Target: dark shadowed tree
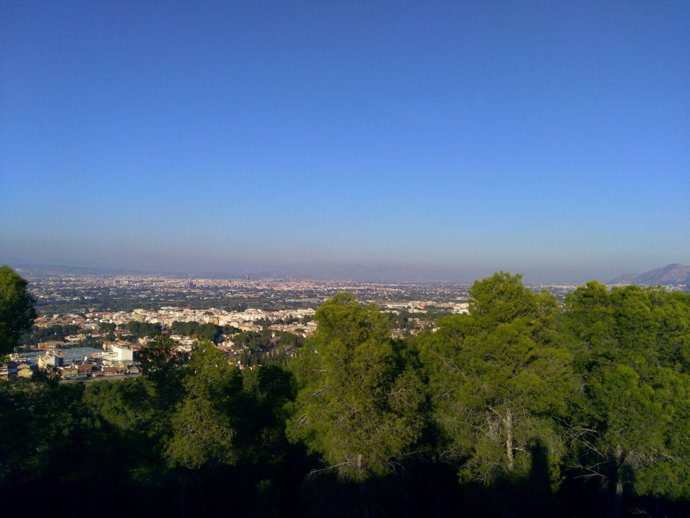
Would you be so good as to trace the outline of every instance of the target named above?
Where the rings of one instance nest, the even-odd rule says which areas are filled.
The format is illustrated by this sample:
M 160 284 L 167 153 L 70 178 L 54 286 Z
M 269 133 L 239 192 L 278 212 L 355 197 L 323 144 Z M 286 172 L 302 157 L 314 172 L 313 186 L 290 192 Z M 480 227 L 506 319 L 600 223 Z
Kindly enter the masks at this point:
M 8 266 L 1 266 L 0 271 L 0 356 L 10 353 L 18 343 L 19 339 L 23 332 L 29 330 L 36 316 L 34 308 L 34 299 L 27 289 L 27 282 L 12 269 Z
M 167 449 L 167 455 L 172 463 L 191 469 L 197 469 L 207 464 L 230 464 L 236 461 L 237 453 L 233 447 L 235 431 L 232 421 L 233 404 L 242 390 L 242 378 L 238 369 L 230 365 L 226 356 L 210 342 L 202 341 L 196 345 L 191 355 L 188 372 L 183 382 L 186 395 L 177 408 L 172 418 L 173 435 Z

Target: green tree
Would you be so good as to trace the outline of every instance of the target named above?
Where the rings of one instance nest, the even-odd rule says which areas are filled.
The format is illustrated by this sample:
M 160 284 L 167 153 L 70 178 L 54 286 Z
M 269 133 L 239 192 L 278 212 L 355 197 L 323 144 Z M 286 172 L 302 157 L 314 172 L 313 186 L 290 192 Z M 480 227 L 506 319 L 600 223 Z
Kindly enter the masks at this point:
M 105 334 L 114 333 L 117 327 L 118 326 L 114 323 L 101 322 L 100 324 L 99 322 L 99 331 L 103 334 Z
M 109 426 L 107 443 L 108 452 L 116 458 L 115 463 L 127 467 L 129 478 L 139 483 L 150 484 L 162 475 L 161 456 L 162 450 L 170 433 L 170 410 L 158 404 L 155 386 L 145 377 L 123 379 L 118 381 L 100 381 L 87 385 L 83 398 L 83 404 L 94 412 Z
M 191 356 L 188 373 L 183 382 L 186 394 L 172 418 L 173 435 L 166 451 L 171 463 L 191 469 L 197 469 L 207 464 L 233 464 L 238 456 L 233 444 L 234 433 L 232 409 L 242 389 L 242 379 L 239 370 L 230 364 L 224 354 L 208 341 L 201 341 L 195 347 Z
M 39 381 L 31 380 L 19 380 L 13 383 L 0 383 L 0 489 L 38 481 L 48 481 L 56 483 L 73 481 L 82 485 L 95 478 L 107 477 L 110 469 L 117 469 L 111 461 L 111 452 L 105 446 L 100 422 L 82 402 L 83 384 L 60 384 L 56 380 L 44 379 Z
M 151 337 L 157 336 L 161 335 L 162 331 L 162 326 L 159 324 L 155 324 L 137 321 L 131 321 L 127 323 L 127 330 L 134 336 L 138 338 Z
M 34 305 L 35 300 L 27 289 L 27 282 L 8 266 L 1 266 L 0 271 L 0 356 L 10 353 L 18 343 L 21 334 L 30 329 L 36 316 Z
M 217 342 L 222 333 L 221 327 L 210 323 L 206 323 L 200 325 L 197 330 L 197 338 L 200 340 L 205 340 L 215 342 Z
M 160 337 L 141 348 L 139 354 L 139 360 L 142 372 L 151 385 L 152 395 L 152 401 L 160 411 L 166 412 L 180 401 L 184 393 L 183 380 L 187 373 L 189 356 L 187 353 L 178 351 L 176 343 L 167 337 Z
M 286 406 L 288 402 L 294 400 L 294 384 L 290 372 L 278 365 L 258 366 L 250 370 L 243 371 L 243 378 L 244 390 L 247 396 L 244 408 L 245 414 L 242 418 L 242 437 L 247 453 L 255 458 L 265 457 L 272 461 L 286 454 L 289 449 L 284 433 L 285 421 L 287 417 Z
M 402 361 L 402 356 L 391 342 L 389 320 L 375 305 L 361 306 L 351 294 L 340 294 L 328 300 L 316 311 L 317 330 L 291 363 L 290 367 L 298 382 L 298 392 L 287 427 L 288 437 L 293 441 L 303 440 L 310 451 L 319 453 L 330 467 L 337 469 L 339 474 L 353 480 L 362 481 L 372 475 L 380 475 L 389 471 L 395 459 L 404 454 L 420 437 L 424 421 L 420 411 L 424 401 L 423 387 L 415 372 Z
M 474 283 L 470 290 L 469 314 L 449 317 L 441 321 L 438 332 L 425 334 L 417 341 L 422 361 L 427 370 L 436 421 L 441 429 L 446 450 L 460 461 L 462 478 L 490 482 L 500 476 L 526 475 L 531 465 L 530 447 L 537 443 L 546 447 L 553 477 L 557 475 L 559 464 L 565 453 L 565 444 L 558 420 L 568 414 L 568 403 L 577 387 L 571 364 L 571 354 L 560 344 L 556 324 L 558 310 L 556 298 L 547 293 L 535 294 L 523 286 L 519 275 L 498 273 L 491 277 Z
M 598 477 L 608 485 L 614 497 L 614 514 L 620 514 L 624 493 L 664 495 L 677 498 L 690 496 L 690 379 L 684 357 L 690 338 L 690 305 L 686 296 L 654 288 L 644 289 L 637 286 L 619 287 L 609 291 L 599 283 L 591 282 L 566 297 L 566 309 L 563 321 L 585 388 L 579 407 L 574 437 L 580 469 L 585 477 Z

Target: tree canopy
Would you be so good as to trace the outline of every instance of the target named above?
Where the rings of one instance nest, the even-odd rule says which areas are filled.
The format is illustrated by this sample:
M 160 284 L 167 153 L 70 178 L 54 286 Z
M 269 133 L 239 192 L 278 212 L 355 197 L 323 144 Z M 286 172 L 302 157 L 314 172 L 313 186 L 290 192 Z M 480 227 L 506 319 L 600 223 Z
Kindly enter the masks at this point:
M 687 360 L 687 348 L 690 341 L 690 296 L 652 288 L 644 289 L 636 286 L 616 287 L 610 291 L 599 283 L 591 282 L 566 297 L 564 324 L 585 389 L 576 418 L 576 444 L 582 469 L 589 477 L 595 477 L 610 485 L 619 501 L 624 491 L 677 497 L 690 494 L 690 372 Z
M 23 332 L 29 330 L 36 316 L 34 305 L 35 300 L 27 289 L 27 282 L 12 269 L 8 266 L 1 266 L 0 271 L 0 356 L 10 353 L 18 345 L 18 341 Z
M 424 421 L 419 411 L 424 401 L 423 387 L 415 372 L 401 362 L 401 355 L 390 338 L 389 320 L 375 305 L 363 306 L 350 294 L 340 294 L 325 302 L 316 313 L 317 331 L 299 352 L 291 367 L 298 384 L 298 391 L 292 415 L 288 422 L 288 435 L 293 440 L 303 440 L 311 450 L 322 455 L 328 466 L 337 470 L 341 475 L 361 481 L 368 476 L 388 472 L 395 458 L 403 454 L 420 437 Z
M 566 416 L 577 385 L 571 365 L 571 353 L 560 345 L 556 328 L 557 305 L 555 298 L 547 293 L 535 294 L 523 286 L 519 276 L 498 273 L 492 277 L 475 283 L 470 290 L 469 314 L 450 317 L 441 321 L 439 331 L 422 337 L 418 343 L 422 361 L 427 369 L 435 419 L 443 433 L 443 445 L 461 461 L 461 474 L 468 479 L 476 478 L 488 482 L 498 476 L 527 473 L 531 465 L 530 447 L 538 443 L 547 448 L 554 473 L 565 451 L 564 440 L 557 421 Z

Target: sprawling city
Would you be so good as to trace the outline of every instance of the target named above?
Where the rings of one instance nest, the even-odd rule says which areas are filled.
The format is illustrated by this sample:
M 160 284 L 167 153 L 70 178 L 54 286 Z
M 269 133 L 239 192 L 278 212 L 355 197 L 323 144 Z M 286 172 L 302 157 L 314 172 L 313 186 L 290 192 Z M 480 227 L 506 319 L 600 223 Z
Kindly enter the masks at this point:
M 215 279 L 190 276 L 36 274 L 31 272 L 27 276 L 39 316 L 34 323 L 35 329 L 24 337 L 8 363 L 0 367 L 0 379 L 31 376 L 36 369 L 49 370 L 63 380 L 110 378 L 140 374 L 137 360 L 139 348 L 162 335 L 169 337 L 181 351 L 190 352 L 197 338 L 209 338 L 239 369 L 268 361 L 286 361 L 296 353 L 295 345 L 313 333 L 316 327 L 313 317 L 318 306 L 338 293 L 349 292 L 363 303 L 377 305 L 391 320 L 391 338 L 402 338 L 426 330 L 436 331 L 438 320 L 445 316 L 468 313 L 469 284 L 449 283 L 386 283 L 265 279 Z M 528 287 L 535 292 L 545 290 L 563 301 L 564 296 L 576 289 L 576 285 L 539 284 Z M 667 289 L 684 290 L 686 285 L 673 283 Z
M 293 335 L 288 341 L 294 344 L 315 331 L 314 312 L 319 305 L 338 293 L 349 292 L 362 302 L 377 304 L 391 319 L 391 337 L 400 338 L 436 328 L 439 317 L 468 312 L 468 284 L 440 283 L 384 283 L 258 279 L 216 279 L 171 276 L 41 275 L 27 274 L 39 316 L 34 323 L 35 330 L 25 336 L 16 352 L 10 356 L 11 362 L 0 368 L 0 378 L 30 377 L 35 369 L 50 369 L 63 380 L 110 378 L 140 374 L 136 359 L 139 349 L 158 336 L 167 335 L 182 350 L 189 352 L 196 338 L 202 336 L 210 339 L 240 368 L 267 360 L 287 360 L 296 350 L 285 343 L 286 333 Z M 546 290 L 561 298 L 575 289 L 575 285 L 534 285 L 533 291 Z M 249 347 L 247 338 L 253 336 L 264 342 Z
M 35 330 L 28 334 L 0 372 L 0 377 L 30 377 L 35 369 L 50 370 L 64 380 L 110 378 L 140 374 L 137 362 L 139 348 L 165 334 L 183 350 L 189 352 L 197 337 L 210 338 L 240 369 L 261 361 L 286 360 L 295 353 L 294 345 L 315 331 L 313 318 L 316 308 L 330 297 L 342 292 L 353 293 L 361 302 L 378 304 L 391 320 L 392 337 L 400 338 L 436 327 L 435 321 L 441 316 L 467 312 L 467 285 L 392 284 L 355 282 L 203 279 L 190 277 L 122 276 L 28 275 L 39 315 L 34 324 Z M 566 286 L 552 286 L 553 291 L 562 294 L 575 288 Z

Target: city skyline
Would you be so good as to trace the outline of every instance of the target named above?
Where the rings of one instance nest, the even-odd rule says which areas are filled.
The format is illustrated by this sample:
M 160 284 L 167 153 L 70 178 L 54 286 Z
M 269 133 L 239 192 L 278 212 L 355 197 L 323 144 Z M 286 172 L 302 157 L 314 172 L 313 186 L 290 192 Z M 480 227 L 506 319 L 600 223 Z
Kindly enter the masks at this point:
M 690 5 L 681 3 L 601 2 L 566 4 L 477 2 L 468 4 L 348 3 L 167 4 L 75 3 L 55 5 L 26 2 L 4 5 L 0 27 L 0 159 L 0 263 L 43 264 L 157 272 L 247 274 L 275 271 L 307 277 L 367 276 L 388 270 L 389 279 L 472 281 L 500 270 L 523 273 L 529 282 L 605 280 L 674 263 L 690 264 L 690 79 L 683 71 L 690 60 Z

